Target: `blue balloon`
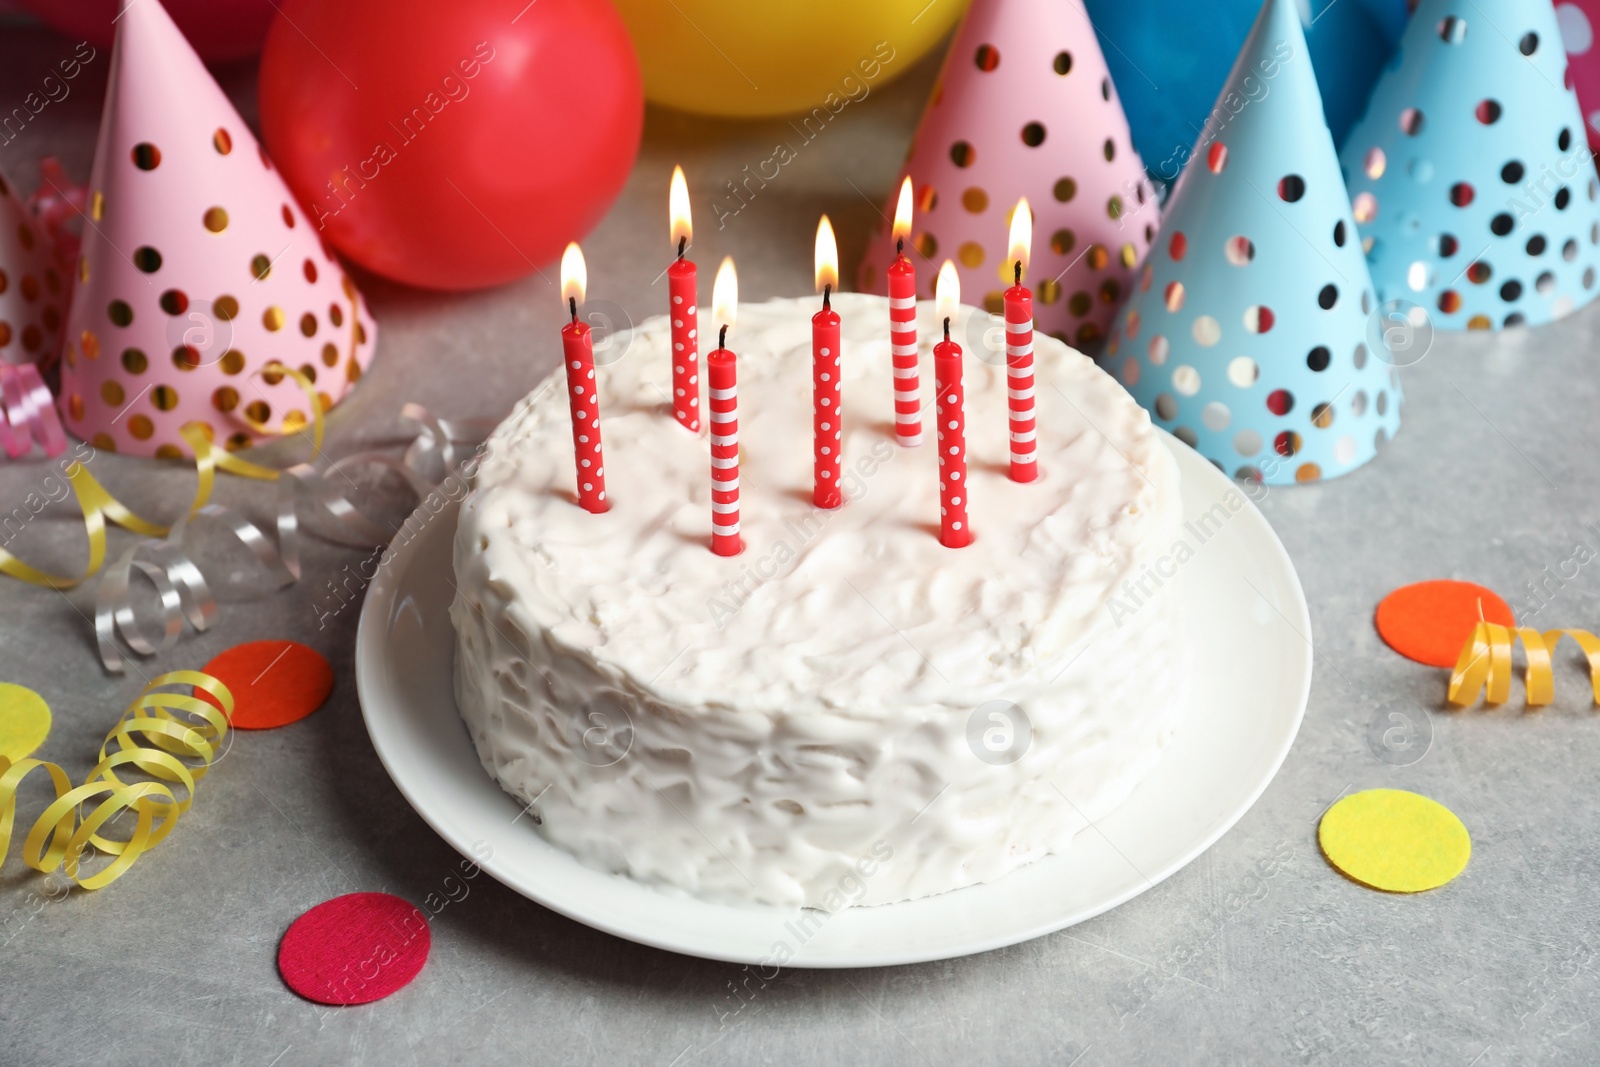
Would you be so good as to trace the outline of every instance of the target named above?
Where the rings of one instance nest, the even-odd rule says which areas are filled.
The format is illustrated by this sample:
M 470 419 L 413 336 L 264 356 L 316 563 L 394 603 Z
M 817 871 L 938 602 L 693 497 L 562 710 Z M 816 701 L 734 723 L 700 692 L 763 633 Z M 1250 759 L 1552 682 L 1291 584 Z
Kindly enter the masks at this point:
M 1085 0 L 1131 128 L 1132 139 L 1152 176 L 1168 184 L 1179 175 L 1261 7 L 1259 0 Z M 1407 0 L 1298 0 L 1296 5 L 1320 89 L 1327 123 L 1338 146 L 1363 111 L 1372 87 L 1404 31 L 1407 19 Z

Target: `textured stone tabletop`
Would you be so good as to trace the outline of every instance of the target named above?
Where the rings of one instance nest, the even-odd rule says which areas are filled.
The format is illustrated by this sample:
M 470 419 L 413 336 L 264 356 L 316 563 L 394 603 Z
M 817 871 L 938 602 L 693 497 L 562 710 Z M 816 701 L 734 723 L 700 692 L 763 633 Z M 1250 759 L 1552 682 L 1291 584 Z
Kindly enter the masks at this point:
M 1536 624 L 1600 628 L 1600 565 L 1572 565 L 1576 546 L 1600 547 L 1600 401 L 1595 347 L 1600 305 L 1533 333 L 1442 336 L 1405 378 L 1402 432 L 1375 464 L 1329 484 L 1270 490 L 1259 503 L 1297 564 L 1311 608 L 1317 668 L 1303 728 L 1279 775 L 1240 823 L 1191 866 L 1114 911 L 1049 937 L 965 959 L 877 970 L 786 972 L 754 993 L 734 987 L 741 968 L 634 946 L 558 916 L 481 876 L 434 918 L 432 956 L 418 980 L 393 998 L 361 1008 L 323 1009 L 287 992 L 274 966 L 281 933 L 302 911 L 338 893 L 380 889 L 418 901 L 443 890 L 459 859 L 407 805 L 375 757 L 361 720 L 351 662 L 358 608 L 337 609 L 328 585 L 366 553 L 313 540 L 301 583 L 275 594 L 239 548 L 217 547 L 202 559 L 224 599 L 220 623 L 137 668 L 147 673 L 196 666 L 241 640 L 290 637 L 310 643 L 334 663 L 336 690 L 322 711 L 290 728 L 241 736 L 175 834 L 114 887 L 46 902 L 15 841 L 0 880 L 0 1064 L 594 1063 L 683 1067 L 693 1064 L 1302 1062 L 1451 1065 L 1596 1061 L 1599 959 L 1600 714 L 1590 706 L 1584 671 L 1564 652 L 1550 709 L 1441 712 L 1446 676 L 1388 652 L 1370 625 L 1375 602 L 1396 585 L 1437 576 L 1476 579 L 1523 603 L 1526 585 L 1566 569 Z M 662 305 L 667 176 L 683 162 L 697 203 L 699 261 L 737 255 L 746 300 L 809 292 L 812 233 L 819 212 L 832 215 L 847 265 L 858 261 L 936 72 L 926 64 L 846 110 L 809 143 L 782 121 L 733 124 L 651 110 L 639 162 L 621 198 L 585 246 L 594 290 L 641 319 Z M 499 415 L 556 364 L 552 340 L 562 317 L 549 263 L 541 273 L 494 291 L 452 296 L 414 292 L 362 277 L 382 332 L 373 370 L 330 422 L 331 455 L 395 438 L 400 404 L 419 400 L 442 416 Z M 91 590 L 64 595 L 0 579 L 0 678 L 39 690 L 57 715 L 44 755 L 80 777 L 141 678 L 105 676 L 93 652 Z M 1316 849 L 1316 819 L 1341 794 L 1376 785 L 1419 790 L 1457 811 L 1474 838 L 1471 865 L 1446 888 L 1409 898 L 1368 891 L 1333 872 Z M 56 153 L 80 181 L 89 170 L 108 57 L 0 151 L 0 166 L 27 191 L 41 156 Z M 96 475 L 146 514 L 175 516 L 193 487 L 180 466 L 100 456 Z M 39 29 L 0 27 L 0 112 L 19 102 L 72 43 Z M 1368 722 L 1391 700 L 1431 709 L 1432 748 L 1403 768 L 1374 756 Z M 74 510 L 51 508 L 5 546 L 42 565 L 76 566 L 84 549 Z M 717 229 L 711 202 L 787 139 L 800 145 L 780 173 Z M 0 464 L 0 511 L 11 511 L 49 472 L 40 461 Z M 259 484 L 223 478 L 217 496 L 264 522 L 273 504 Z M 219 72 L 246 116 L 254 118 L 253 69 Z M 376 508 L 398 522 L 406 500 L 375 486 Z

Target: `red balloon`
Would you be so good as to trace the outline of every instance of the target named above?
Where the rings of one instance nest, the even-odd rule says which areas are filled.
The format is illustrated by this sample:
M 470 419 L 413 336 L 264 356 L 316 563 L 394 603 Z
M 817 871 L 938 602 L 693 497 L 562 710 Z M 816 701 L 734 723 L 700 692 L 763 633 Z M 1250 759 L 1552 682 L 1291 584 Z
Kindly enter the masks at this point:
M 272 0 L 162 0 L 168 12 L 199 54 L 207 61 L 227 61 L 253 56 L 260 50 L 275 12 Z M 114 21 L 124 0 L 20 0 L 22 6 L 61 32 L 106 49 L 111 48 L 115 27 Z
M 499 284 L 532 272 L 595 225 L 622 188 L 636 156 L 642 131 L 643 99 L 639 69 L 624 23 L 607 0 L 284 0 L 262 55 L 259 98 L 263 138 L 274 161 L 331 245 L 371 271 L 418 287 L 464 289 Z

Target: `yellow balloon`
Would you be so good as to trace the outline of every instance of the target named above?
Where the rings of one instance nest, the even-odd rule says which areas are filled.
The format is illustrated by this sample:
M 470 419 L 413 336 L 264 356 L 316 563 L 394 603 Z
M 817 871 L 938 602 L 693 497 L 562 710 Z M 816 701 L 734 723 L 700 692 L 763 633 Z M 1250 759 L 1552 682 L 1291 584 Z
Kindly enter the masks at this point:
M 647 99 L 661 105 L 720 116 L 749 117 L 782 115 L 821 107 L 837 113 L 846 103 L 903 74 L 944 38 L 966 9 L 967 0 L 811 0 L 805 3 L 761 3 L 742 0 L 616 0 L 616 5 L 628 25 L 641 63 Z

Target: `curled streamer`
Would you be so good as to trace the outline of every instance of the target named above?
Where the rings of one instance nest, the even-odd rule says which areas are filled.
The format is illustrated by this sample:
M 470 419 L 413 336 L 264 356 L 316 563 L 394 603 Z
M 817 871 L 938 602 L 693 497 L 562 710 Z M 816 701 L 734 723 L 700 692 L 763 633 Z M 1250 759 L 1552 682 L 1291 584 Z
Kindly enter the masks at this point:
M 234 707 L 233 697 L 222 681 L 201 672 L 179 671 L 156 676 L 126 709 L 101 746 L 99 760 L 82 785 L 75 787 L 59 764 L 30 758 L 12 762 L 0 756 L 0 866 L 6 860 L 16 818 L 18 788 L 33 772 L 43 770 L 57 795 L 32 824 L 21 847 L 24 864 L 45 874 L 62 868 L 67 877 L 85 889 L 99 889 L 121 877 L 143 854 L 165 839 L 193 802 L 196 786 L 219 756 Z M 110 822 L 124 812 L 132 813 L 134 825 L 125 838 L 111 836 Z M 91 874 L 84 869 L 85 853 L 90 847 L 113 858 Z M 194 694 L 200 689 L 216 700 L 215 705 Z M 136 772 L 140 780 L 123 779 Z
M 196 527 L 218 526 L 247 548 L 281 588 L 300 578 L 301 515 L 307 511 L 322 517 L 327 539 L 354 546 L 373 547 L 387 543 L 392 534 L 358 510 L 342 492 L 353 469 L 375 465 L 397 472 L 421 499 L 453 471 L 464 449 L 477 445 L 493 425 L 489 420 L 442 421 L 418 404 L 405 404 L 400 418 L 416 427 L 402 456 L 369 450 L 321 465 L 301 462 L 283 471 L 249 462 L 215 445 L 206 426 L 192 422 L 179 432 L 195 454 L 196 491 L 187 512 L 169 527 L 140 517 L 112 496 L 80 461 L 71 463 L 64 472 L 82 514 L 90 548 L 82 573 L 63 575 L 39 570 L 0 548 L 0 572 L 31 583 L 58 589 L 73 588 L 100 571 L 106 560 L 108 522 L 144 536 L 108 565 L 96 593 L 95 628 L 98 652 L 107 671 L 117 673 L 127 669 L 117 636 L 135 653 L 149 657 L 174 646 L 186 621 L 197 630 L 206 630 L 218 615 L 218 605 L 200 569 L 186 551 Z M 33 367 L 0 367 L 0 389 L 6 401 L 6 421 L 0 421 L 0 442 L 9 452 L 17 442 L 25 453 L 33 439 L 15 437 L 24 426 L 54 455 L 66 448 L 49 394 Z M 217 470 L 278 485 L 274 537 L 227 506 L 209 503 Z M 274 363 L 266 368 L 291 378 L 307 396 L 311 412 L 311 451 L 321 457 L 325 422 L 312 382 L 301 372 Z M 153 585 L 159 598 L 159 618 L 143 626 L 133 614 L 132 582 L 141 575 Z
M 1450 704 L 1459 707 L 1471 706 L 1487 689 L 1486 702 L 1490 705 L 1504 704 L 1509 698 L 1513 672 L 1512 653 L 1514 642 L 1520 639 L 1524 647 L 1526 704 L 1530 707 L 1545 706 L 1554 700 L 1552 657 L 1562 638 L 1569 637 L 1581 648 L 1588 662 L 1594 700 L 1600 704 L 1600 639 L 1588 631 L 1577 629 L 1553 629 L 1545 632 L 1523 627 L 1513 628 L 1489 622 L 1479 622 L 1463 647 L 1451 675 L 1447 697 Z
M 12 365 L 0 363 L 0 404 L 3 408 L 3 416 L 0 420 L 0 446 L 12 460 L 28 454 L 37 443 L 50 458 L 62 454 L 67 446 L 65 434 L 49 390 L 36 367 L 30 364 Z
M 455 464 L 459 447 L 481 439 L 489 427 L 482 419 L 457 424 L 440 420 L 418 404 L 406 404 L 400 417 L 418 428 L 402 457 L 371 451 L 345 457 L 321 467 L 305 462 L 280 471 L 248 463 L 215 446 L 199 425 L 181 431 L 195 453 L 200 484 L 192 509 L 159 539 L 136 542 L 108 567 L 96 594 L 95 630 L 98 650 L 106 670 L 121 673 L 127 665 L 115 641 L 118 635 L 135 654 L 149 657 L 172 647 L 181 636 L 184 620 L 200 632 L 217 618 L 218 605 L 200 570 L 185 551 L 185 541 L 196 521 L 221 527 L 244 545 L 281 588 L 300 579 L 301 514 L 304 509 L 324 519 L 322 537 L 357 548 L 385 545 L 393 534 L 363 514 L 345 495 L 341 486 L 351 485 L 350 471 L 375 465 L 398 473 L 419 499 L 424 498 Z M 277 481 L 276 539 L 226 506 L 206 503 L 217 467 L 250 478 Z M 135 618 L 132 603 L 132 578 L 142 573 L 157 590 L 160 606 L 154 637 Z M 314 412 L 312 453 L 320 456 L 323 424 L 311 381 L 297 371 L 280 368 L 306 392 Z

